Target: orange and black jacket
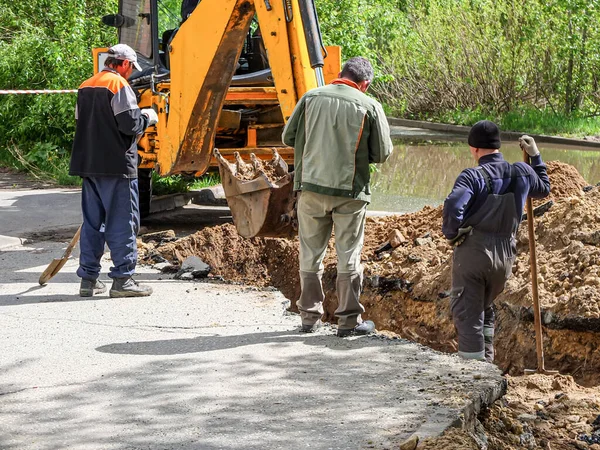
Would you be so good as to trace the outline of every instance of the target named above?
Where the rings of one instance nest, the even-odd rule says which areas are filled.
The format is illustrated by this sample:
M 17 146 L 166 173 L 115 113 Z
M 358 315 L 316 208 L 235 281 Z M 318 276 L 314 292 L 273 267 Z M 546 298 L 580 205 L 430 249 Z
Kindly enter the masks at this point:
M 116 176 L 128 178 L 137 178 L 138 157 L 137 152 L 136 136 L 144 132 L 148 124 L 147 116 L 141 114 L 134 92 L 125 79 L 115 71 L 107 67 L 103 70 L 84 82 L 79 88 L 75 114 L 77 123 L 70 164 L 70 175 L 85 177 L 100 176 Z

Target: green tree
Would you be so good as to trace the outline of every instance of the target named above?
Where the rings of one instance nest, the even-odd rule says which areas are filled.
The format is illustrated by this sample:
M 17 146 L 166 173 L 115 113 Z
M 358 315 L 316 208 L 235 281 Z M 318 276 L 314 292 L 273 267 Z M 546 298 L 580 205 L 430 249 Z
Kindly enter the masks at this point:
M 3 32 L 0 38 L 0 89 L 76 89 L 80 83 L 93 74 L 92 48 L 116 44 L 117 37 L 115 31 L 102 25 L 100 19 L 102 15 L 116 11 L 117 0 L 35 0 L 27 2 L 0 0 L 0 28 Z M 8 159 L 8 147 L 17 148 L 25 155 L 31 154 L 30 162 L 37 164 L 64 158 L 70 149 L 74 127 L 75 94 L 55 94 L 51 95 L 0 95 L 0 159 Z

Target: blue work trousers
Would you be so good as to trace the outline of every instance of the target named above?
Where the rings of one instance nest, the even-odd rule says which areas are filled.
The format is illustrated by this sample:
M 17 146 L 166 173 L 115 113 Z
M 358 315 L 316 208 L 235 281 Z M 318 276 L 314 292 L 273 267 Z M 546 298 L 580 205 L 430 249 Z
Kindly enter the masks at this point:
M 83 224 L 81 233 L 80 252 L 80 265 L 77 271 L 77 275 L 84 279 L 94 280 L 98 278 L 101 268 L 100 261 L 104 251 L 105 242 L 109 247 L 113 264 L 110 270 L 109 277 L 114 278 L 125 278 L 134 275 L 137 261 L 137 247 L 136 238 L 140 223 L 139 206 L 138 180 L 118 177 L 83 177 L 82 196 L 82 202 Z

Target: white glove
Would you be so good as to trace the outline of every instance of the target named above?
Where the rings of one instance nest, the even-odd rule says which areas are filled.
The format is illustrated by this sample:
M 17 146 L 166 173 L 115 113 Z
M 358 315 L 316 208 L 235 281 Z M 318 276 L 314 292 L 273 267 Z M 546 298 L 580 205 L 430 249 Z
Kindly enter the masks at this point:
M 524 135 L 519 138 L 519 144 L 522 150 L 526 151 L 529 156 L 532 157 L 539 155 L 540 153 L 535 142 L 533 138 L 527 135 Z
M 154 125 L 158 123 L 158 117 L 156 112 L 151 108 L 143 108 L 145 109 L 141 109 L 141 114 L 145 115 L 148 119 L 148 126 L 150 126 Z

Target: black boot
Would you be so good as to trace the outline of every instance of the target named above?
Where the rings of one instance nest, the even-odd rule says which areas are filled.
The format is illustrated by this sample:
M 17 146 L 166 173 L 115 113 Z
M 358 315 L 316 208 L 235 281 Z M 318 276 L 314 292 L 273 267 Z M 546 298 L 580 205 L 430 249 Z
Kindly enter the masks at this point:
M 94 295 L 101 294 L 106 292 L 106 288 L 105 284 L 98 280 L 94 280 L 82 279 L 80 284 L 80 288 L 79 293 L 80 297 L 91 297 Z

